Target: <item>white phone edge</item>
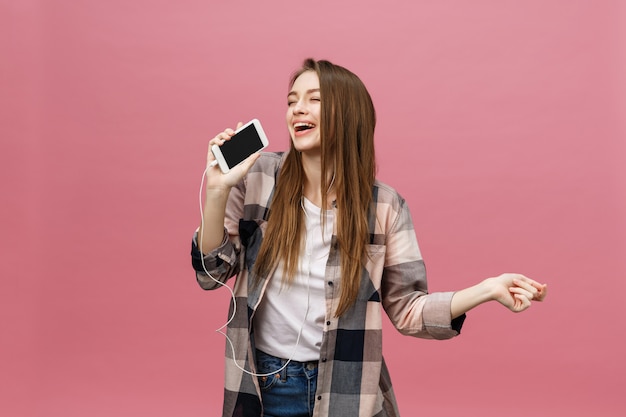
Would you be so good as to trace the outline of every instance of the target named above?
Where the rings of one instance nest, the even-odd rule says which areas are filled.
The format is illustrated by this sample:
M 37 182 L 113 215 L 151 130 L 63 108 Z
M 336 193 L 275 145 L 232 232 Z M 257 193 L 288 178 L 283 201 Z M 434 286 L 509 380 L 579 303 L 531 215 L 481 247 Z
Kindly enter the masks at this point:
M 256 130 L 263 146 L 258 150 L 254 153 L 260 152 L 264 149 L 269 145 L 269 141 L 263 129 L 259 120 L 255 118 L 251 120 L 245 124 L 235 131 L 235 135 L 242 130 L 253 124 L 254 124 Z M 224 158 L 219 145 L 212 145 L 211 149 L 219 167 L 224 174 L 229 172 L 231 168 L 228 165 Z

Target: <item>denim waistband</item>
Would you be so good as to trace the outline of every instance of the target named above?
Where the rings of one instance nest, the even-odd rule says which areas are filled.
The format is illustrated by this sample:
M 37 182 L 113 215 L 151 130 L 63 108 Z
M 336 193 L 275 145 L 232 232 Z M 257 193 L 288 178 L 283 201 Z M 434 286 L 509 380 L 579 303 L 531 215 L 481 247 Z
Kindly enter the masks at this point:
M 256 351 L 257 359 L 257 363 L 260 367 L 262 362 L 266 363 L 264 367 L 271 363 L 275 369 L 280 369 L 289 361 L 288 365 L 286 367 L 286 371 L 298 371 L 303 369 L 310 370 L 316 369 L 319 365 L 319 361 L 310 361 L 302 362 L 294 360 L 290 360 L 277 357 L 266 353 L 258 349 Z

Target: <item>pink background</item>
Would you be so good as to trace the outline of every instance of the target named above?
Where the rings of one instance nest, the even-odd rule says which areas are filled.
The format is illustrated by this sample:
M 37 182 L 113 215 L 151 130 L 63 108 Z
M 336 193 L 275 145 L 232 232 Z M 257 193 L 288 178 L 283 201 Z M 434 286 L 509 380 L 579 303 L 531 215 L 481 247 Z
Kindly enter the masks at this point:
M 213 416 L 219 413 L 222 396 L 224 338 L 213 331 L 226 321 L 227 291 L 205 293 L 196 285 L 189 258 L 190 238 L 199 221 L 198 193 L 208 139 L 226 127 L 258 116 L 270 137 L 272 151 L 288 146 L 284 117 L 288 76 L 308 56 L 329 59 L 356 72 L 369 88 L 380 116 L 376 136 L 380 178 L 396 187 L 408 199 L 430 276 L 430 291 L 459 289 L 502 272 L 517 271 L 550 284 L 550 300 L 516 316 L 497 305 L 485 305 L 470 314 L 462 336 L 446 343 L 404 338 L 388 326 L 384 346 L 403 415 L 622 416 L 626 413 L 623 303 L 626 273 L 626 31 L 626 5 L 620 1 L 543 0 L 511 1 L 318 1 L 314 2 L 157 0 L 0 0 L 0 171 L 1 175 L 0 414 L 7 416 Z

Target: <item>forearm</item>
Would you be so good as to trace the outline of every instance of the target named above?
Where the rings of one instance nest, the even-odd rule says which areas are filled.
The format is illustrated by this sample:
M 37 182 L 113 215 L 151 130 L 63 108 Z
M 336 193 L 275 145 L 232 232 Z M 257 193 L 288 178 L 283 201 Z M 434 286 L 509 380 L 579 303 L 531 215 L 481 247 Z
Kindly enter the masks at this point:
M 206 191 L 205 202 L 203 208 L 203 218 L 198 233 L 198 245 L 203 254 L 207 254 L 222 244 L 224 233 L 224 222 L 226 207 L 230 189 L 225 189 L 215 190 L 211 189 Z
M 456 318 L 481 304 L 495 299 L 493 285 L 490 285 L 490 279 L 486 279 L 478 284 L 468 288 L 455 292 L 455 293 L 451 301 L 451 315 L 452 319 Z

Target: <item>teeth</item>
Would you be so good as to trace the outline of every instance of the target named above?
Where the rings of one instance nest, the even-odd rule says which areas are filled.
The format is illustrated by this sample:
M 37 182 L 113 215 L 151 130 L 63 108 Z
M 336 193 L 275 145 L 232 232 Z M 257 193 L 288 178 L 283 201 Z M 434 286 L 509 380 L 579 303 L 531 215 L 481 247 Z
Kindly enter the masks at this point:
M 315 127 L 315 125 L 309 123 L 299 122 L 294 124 L 294 128 L 298 131 L 309 129 Z

